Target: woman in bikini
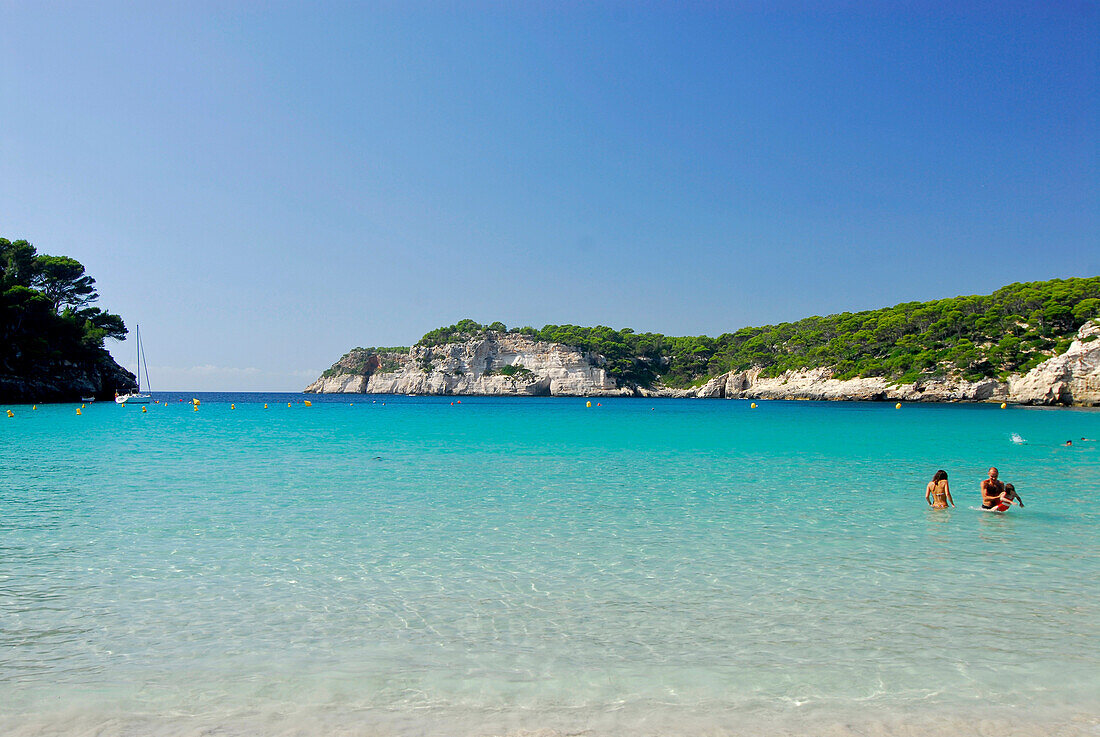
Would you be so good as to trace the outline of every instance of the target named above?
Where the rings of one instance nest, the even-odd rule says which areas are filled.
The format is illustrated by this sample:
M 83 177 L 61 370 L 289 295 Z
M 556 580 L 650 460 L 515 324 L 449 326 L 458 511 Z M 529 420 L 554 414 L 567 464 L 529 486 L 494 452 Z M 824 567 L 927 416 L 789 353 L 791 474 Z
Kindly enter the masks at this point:
M 931 505 L 933 509 L 946 509 L 950 503 L 951 508 L 955 506 L 950 493 L 947 474 L 944 470 L 938 470 L 934 475 L 932 481 L 927 484 L 926 491 L 926 501 Z

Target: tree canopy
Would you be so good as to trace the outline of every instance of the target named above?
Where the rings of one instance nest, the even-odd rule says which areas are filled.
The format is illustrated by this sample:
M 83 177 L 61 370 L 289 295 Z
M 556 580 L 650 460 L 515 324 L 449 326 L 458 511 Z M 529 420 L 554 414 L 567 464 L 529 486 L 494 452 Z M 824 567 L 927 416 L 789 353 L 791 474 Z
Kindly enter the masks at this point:
M 123 339 L 128 331 L 121 317 L 90 305 L 99 299 L 94 279 L 85 273 L 85 267 L 78 261 L 69 257 L 38 254 L 34 246 L 24 240 L 0 239 L 0 373 L 11 376 L 31 376 L 45 372 L 61 361 L 75 363 L 100 360 L 105 356 L 104 343 L 106 338 Z

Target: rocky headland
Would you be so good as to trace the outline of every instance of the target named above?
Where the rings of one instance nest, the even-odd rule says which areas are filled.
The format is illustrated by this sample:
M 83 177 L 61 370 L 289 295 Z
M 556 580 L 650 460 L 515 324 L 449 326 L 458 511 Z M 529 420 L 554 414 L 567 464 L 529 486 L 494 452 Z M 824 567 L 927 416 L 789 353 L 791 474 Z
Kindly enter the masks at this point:
M 633 396 L 634 388 L 622 386 L 603 367 L 605 360 L 602 356 L 560 344 L 535 340 L 523 335 L 490 332 L 476 339 L 439 346 L 414 346 L 405 353 L 389 352 L 377 353 L 368 349 L 355 349 L 346 355 L 321 377 L 303 391 L 309 393 L 348 393 L 525 396 Z
M 695 398 L 952 402 L 1005 402 L 1040 405 L 1100 405 L 1100 321 L 1089 321 L 1080 328 L 1066 352 L 1051 357 L 1025 373 L 974 381 L 950 374 L 901 384 L 882 377 L 836 378 L 831 367 L 786 372 L 770 377 L 763 368 L 724 373 L 689 388 L 665 387 L 658 380 L 647 387 L 623 381 L 608 373 L 606 356 L 553 342 L 541 341 L 525 335 L 488 331 L 470 340 L 435 346 L 416 345 L 406 352 L 380 352 L 367 349 L 353 350 L 304 390 L 309 393 L 364 393 L 429 395 L 690 397 Z
M 69 257 L 40 254 L 29 241 L 0 238 L 0 403 L 31 403 L 77 401 L 82 398 L 111 399 L 116 392 L 125 393 L 136 386 L 135 376 L 117 364 L 103 345 L 106 339 L 121 340 L 128 333 L 121 317 L 91 305 L 99 299 L 94 279 L 86 273 L 83 264 Z

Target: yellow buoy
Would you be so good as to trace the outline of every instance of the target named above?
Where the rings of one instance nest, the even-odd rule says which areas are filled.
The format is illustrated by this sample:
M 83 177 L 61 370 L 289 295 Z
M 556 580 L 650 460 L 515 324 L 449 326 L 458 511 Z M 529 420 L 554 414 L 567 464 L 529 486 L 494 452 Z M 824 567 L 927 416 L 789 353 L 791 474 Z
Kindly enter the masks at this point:
M 193 407 L 193 411 L 198 411 L 199 407 L 200 406 L 196 405 Z
M 231 409 L 235 410 L 235 403 L 232 403 L 231 405 Z
M 1000 407 L 1001 409 L 1005 409 L 1007 408 L 1007 404 L 1005 403 L 1001 403 Z
M 32 410 L 36 410 L 37 409 L 37 405 L 33 405 L 32 408 Z
M 305 406 L 309 407 L 313 405 L 312 404 L 311 401 L 307 400 L 304 401 Z
M 755 403 L 751 403 L 749 407 L 753 409 L 757 408 L 757 404 Z
M 289 408 L 291 407 L 291 403 L 289 401 L 287 404 L 288 409 Z
M 82 413 L 82 410 L 79 408 L 76 409 L 76 414 L 79 415 L 83 414 Z
M 10 417 L 14 417 L 14 415 L 13 411 L 9 409 L 8 411 L 7 409 L 7 416 Z
M 142 407 L 142 413 L 146 413 L 147 411 L 146 407 Z
M 84 408 L 86 408 L 86 406 L 87 405 L 83 404 L 81 406 L 82 410 Z
M 264 409 L 267 409 L 268 408 L 268 404 L 266 402 L 264 405 Z
M 899 401 L 895 406 L 895 409 L 900 409 L 902 405 Z
M 586 407 L 591 408 L 592 406 L 591 400 L 586 402 Z
M 198 406 L 201 404 L 200 400 L 196 398 L 193 398 L 192 401 L 193 405 Z

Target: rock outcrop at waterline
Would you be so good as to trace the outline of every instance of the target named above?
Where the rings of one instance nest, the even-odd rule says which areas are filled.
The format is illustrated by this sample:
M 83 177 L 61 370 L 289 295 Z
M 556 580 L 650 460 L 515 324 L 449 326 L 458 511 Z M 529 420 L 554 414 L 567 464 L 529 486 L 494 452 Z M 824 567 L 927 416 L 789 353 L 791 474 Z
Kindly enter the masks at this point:
M 1044 362 L 1028 373 L 1010 381 L 1010 401 L 1031 404 L 1069 404 L 1100 405 L 1100 322 L 1093 321 L 1085 324 L 1079 330 L 1076 338 L 1067 351 Z
M 961 379 L 944 378 L 909 384 L 893 384 L 881 377 L 836 379 L 828 368 L 820 368 L 806 371 L 788 371 L 774 377 L 763 376 L 761 369 L 729 373 L 713 378 L 701 387 L 681 393 L 669 393 L 669 389 L 642 393 L 651 396 L 683 396 L 709 398 L 857 401 L 915 401 L 938 402 L 967 401 L 1009 401 L 1008 384 L 992 379 L 972 382 Z
M 93 397 L 98 400 L 111 400 L 117 393 L 124 394 L 136 389 L 136 376 L 118 365 L 105 350 L 100 355 L 83 361 L 65 360 L 54 361 L 27 375 L 17 376 L 0 374 L 0 402 L 18 404 L 22 403 L 75 402 L 87 397 Z
M 1010 376 L 1008 380 L 988 379 L 973 381 L 948 376 L 899 385 L 881 377 L 837 379 L 829 368 L 785 372 L 775 377 L 764 376 L 762 369 L 726 373 L 712 378 L 700 386 L 687 389 L 620 385 L 607 371 L 604 356 L 515 334 L 487 334 L 476 339 L 439 346 L 415 346 L 407 352 L 374 353 L 360 348 L 349 353 L 304 391 L 311 393 L 353 393 L 522 396 L 620 396 L 758 399 L 951 402 L 962 401 L 986 401 L 1044 405 L 1100 405 L 1100 324 L 1094 321 L 1083 325 L 1067 352 L 1051 358 L 1025 374 Z
M 559 344 L 539 341 L 522 335 L 489 333 L 476 339 L 439 346 L 414 346 L 406 353 L 372 353 L 359 349 L 349 353 L 304 391 L 308 393 L 373 393 L 396 394 L 523 396 L 633 396 L 633 388 L 620 386 L 606 371 L 604 357 Z

